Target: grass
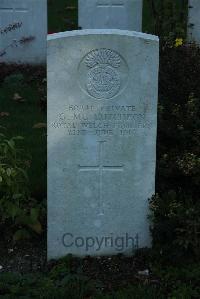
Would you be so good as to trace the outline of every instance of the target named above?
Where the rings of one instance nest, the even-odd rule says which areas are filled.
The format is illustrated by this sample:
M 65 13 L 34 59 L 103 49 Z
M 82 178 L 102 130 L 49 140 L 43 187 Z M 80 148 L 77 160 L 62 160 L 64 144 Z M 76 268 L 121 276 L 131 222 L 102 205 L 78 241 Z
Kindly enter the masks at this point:
M 29 173 L 31 189 L 33 195 L 37 198 L 44 198 L 46 195 L 46 129 L 42 128 L 38 129 L 34 129 L 33 126 L 38 123 L 46 123 L 46 114 L 40 110 L 39 104 L 40 94 L 36 85 L 35 82 L 30 83 L 26 83 L 22 75 L 18 74 L 17 76 L 14 75 L 7 78 L 4 83 L 0 87 L 0 112 L 5 112 L 9 115 L 0 118 L 0 125 L 6 128 L 5 134 L 9 136 L 24 136 L 24 150 L 29 153 L 31 161 Z M 22 97 L 22 102 L 14 100 L 14 94 L 17 93 Z

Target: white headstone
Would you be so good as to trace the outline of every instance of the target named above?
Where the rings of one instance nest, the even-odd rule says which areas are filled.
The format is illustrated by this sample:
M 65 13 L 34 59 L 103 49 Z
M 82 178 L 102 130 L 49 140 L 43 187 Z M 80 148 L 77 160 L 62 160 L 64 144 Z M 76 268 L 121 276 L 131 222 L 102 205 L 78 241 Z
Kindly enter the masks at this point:
M 188 41 L 193 42 L 200 43 L 200 0 L 189 0 L 188 17 Z
M 158 38 L 154 36 L 135 32 L 118 30 L 85 30 L 61 33 L 50 36 L 48 42 L 48 218 L 48 258 L 56 258 L 71 253 L 79 256 L 92 255 L 102 255 L 122 253 L 129 254 L 137 247 L 151 246 L 151 241 L 147 217 L 148 211 L 148 200 L 154 193 L 156 150 L 157 108 L 158 67 L 159 53 Z
M 143 0 L 79 0 L 79 26 L 83 29 L 118 29 L 127 30 L 142 31 L 142 14 Z
M 0 55 L 0 62 L 17 63 L 44 63 L 46 60 L 46 49 L 47 27 L 47 0 L 0 0 L 0 31 L 1 29 L 0 38 L 0 53 L 5 52 L 5 55 Z M 9 24 L 10 25 L 16 23 L 21 24 L 20 28 L 6 32 L 3 31 L 9 28 Z M 24 42 L 21 40 L 29 39 L 30 37 L 30 41 Z

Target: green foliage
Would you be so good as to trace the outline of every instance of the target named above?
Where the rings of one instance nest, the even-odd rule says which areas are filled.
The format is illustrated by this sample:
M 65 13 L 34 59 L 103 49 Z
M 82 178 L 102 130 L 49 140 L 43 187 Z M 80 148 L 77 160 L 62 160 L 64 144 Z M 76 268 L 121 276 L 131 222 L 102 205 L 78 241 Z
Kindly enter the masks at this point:
M 30 198 L 29 189 L 29 183 L 27 174 L 27 170 L 29 165 L 28 158 L 25 157 L 25 154 L 20 145 L 20 142 L 24 139 L 19 136 L 8 139 L 2 132 L 0 135 L 0 225 L 4 226 L 7 224 L 11 224 L 12 230 L 14 232 L 14 239 L 17 240 L 23 238 L 29 237 L 29 232 L 26 228 L 33 230 L 34 232 L 41 233 L 41 225 L 39 221 L 39 210 L 34 199 Z
M 9 136 L 16 136 L 21 135 L 25 137 L 23 142 L 25 151 L 29 152 L 31 156 L 30 163 L 31 167 L 27 169 L 29 178 L 31 196 L 41 202 L 46 196 L 46 147 L 47 143 L 46 138 L 46 127 L 42 127 L 39 129 L 34 129 L 35 125 L 39 123 L 46 124 L 46 114 L 45 110 L 46 102 L 46 84 L 44 79 L 46 75 L 46 71 L 44 67 L 39 66 L 21 65 L 12 65 L 0 64 L 1 73 L 0 74 L 0 115 L 2 111 L 8 114 L 8 116 L 0 117 L 0 124 L 5 127 Z
M 200 48 L 187 45 L 176 48 L 166 47 L 161 47 L 160 79 L 158 125 L 158 153 L 156 185 L 157 195 L 151 200 L 152 220 L 152 230 L 154 246 L 160 253 L 169 259 L 180 258 L 184 256 L 191 257 L 198 259 L 200 255 L 200 203 L 198 190 L 200 181 L 200 89 L 199 85 L 200 75 Z
M 189 198 L 185 195 L 181 193 L 178 194 L 174 191 L 170 191 L 160 195 L 162 196 L 157 195 L 151 199 L 151 204 L 153 228 L 152 231 L 153 235 L 154 245 L 161 253 L 161 255 L 167 256 L 167 257 L 172 259 L 185 256 L 192 256 L 198 258 L 200 254 L 200 206 L 199 202 L 194 205 L 193 200 Z
M 138 284 L 137 286 L 131 286 L 126 289 L 118 291 L 119 292 L 114 293 L 111 295 L 105 295 L 95 296 L 94 299 L 128 299 L 132 298 L 137 299 L 155 299 L 157 298 L 162 299 L 166 299 L 165 295 L 162 295 L 161 290 L 158 288 L 154 286 L 146 286 Z
M 8 75 L 4 80 L 5 85 L 9 86 L 11 89 L 11 87 L 16 89 L 16 88 L 20 89 L 18 88 L 21 87 L 23 85 L 24 81 L 24 77 L 22 73 L 15 73 L 17 74 Z
M 147 0 L 145 3 L 145 9 L 151 13 L 152 21 L 152 28 L 151 32 L 165 39 L 170 39 L 174 40 L 177 37 L 186 38 L 187 20 L 187 14 L 188 0 L 176 0 L 178 1 L 170 0 L 161 1 L 159 0 Z M 149 25 L 145 28 L 148 32 Z
M 199 298 L 200 294 L 200 265 L 198 262 L 197 264 L 183 265 L 179 267 L 175 267 L 159 268 L 161 267 L 154 268 L 154 275 L 155 275 L 160 279 L 161 287 L 161 288 L 165 289 L 168 293 L 168 297 L 166 298 L 173 299 L 180 299 L 185 298 L 183 299 Z
M 48 29 L 50 33 L 52 33 L 69 30 L 74 30 L 78 29 L 78 0 L 68 0 L 67 2 L 64 0 L 58 0 L 60 1 L 54 0 L 48 0 Z
M 62 259 L 47 272 L 38 274 L 38 273 L 22 275 L 14 273 L 2 273 L 0 276 L 0 299 L 17 299 L 21 298 L 30 299 L 64 299 L 68 298 L 77 299 L 84 299 L 88 298 L 95 299 L 127 299 L 132 298 L 137 299 L 184 299 L 198 299 L 200 296 L 200 265 L 199 263 L 188 265 L 184 265 L 180 267 L 167 267 L 163 268 L 160 266 L 153 267 L 152 272 L 153 277 L 148 277 L 143 281 L 138 281 L 127 287 L 116 291 L 105 292 L 103 285 L 99 288 L 99 284 L 95 281 L 82 274 L 79 273 L 79 264 L 74 267 L 74 264 L 77 260 L 68 256 L 66 258 Z M 61 274 L 61 268 L 63 269 Z M 65 267 L 65 273 L 63 272 Z
M 22 298 L 31 299 L 29 298 L 46 299 L 58 299 L 71 298 L 75 299 L 88 298 L 93 294 L 98 292 L 95 288 L 95 284 L 88 278 L 86 276 L 73 274 L 68 271 L 64 276 L 60 277 L 60 272 L 57 267 L 45 275 L 43 274 L 32 274 L 24 275 L 9 273 L 5 273 L 0 276 L 0 298 L 15 298 L 17 299 Z M 65 265 L 63 262 L 63 269 Z M 52 278 L 52 272 L 54 273 Z M 58 271 L 56 276 L 57 269 Z

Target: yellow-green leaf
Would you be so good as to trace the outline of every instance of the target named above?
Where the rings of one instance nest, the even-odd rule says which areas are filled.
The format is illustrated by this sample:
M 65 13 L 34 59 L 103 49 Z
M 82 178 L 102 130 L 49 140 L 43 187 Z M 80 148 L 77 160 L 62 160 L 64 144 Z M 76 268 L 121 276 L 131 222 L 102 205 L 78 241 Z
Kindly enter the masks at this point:
M 42 226 L 40 222 L 38 221 L 34 224 L 29 224 L 29 226 L 32 230 L 38 234 L 41 234 L 42 232 Z

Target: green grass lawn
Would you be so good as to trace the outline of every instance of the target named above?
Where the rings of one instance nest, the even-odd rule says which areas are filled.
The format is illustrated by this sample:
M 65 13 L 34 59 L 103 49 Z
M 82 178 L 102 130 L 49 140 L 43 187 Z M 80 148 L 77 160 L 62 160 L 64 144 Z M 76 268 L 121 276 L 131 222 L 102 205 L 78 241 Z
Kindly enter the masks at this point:
M 34 129 L 33 126 L 39 123 L 46 123 L 46 113 L 41 111 L 39 106 L 40 94 L 36 85 L 35 82 L 27 83 L 23 80 L 16 80 L 16 78 L 10 79 L 7 78 L 8 83 L 3 83 L 0 87 L 0 113 L 5 112 L 10 115 L 1 117 L 0 118 L 0 125 L 6 128 L 5 133 L 10 137 L 22 135 L 25 138 L 23 142 L 24 148 L 27 153 L 30 154 L 30 166 L 29 173 L 31 189 L 33 196 L 41 199 L 46 196 L 46 128 Z M 22 102 L 14 100 L 14 94 L 17 93 L 22 97 Z M 23 75 L 16 75 L 20 77 Z

